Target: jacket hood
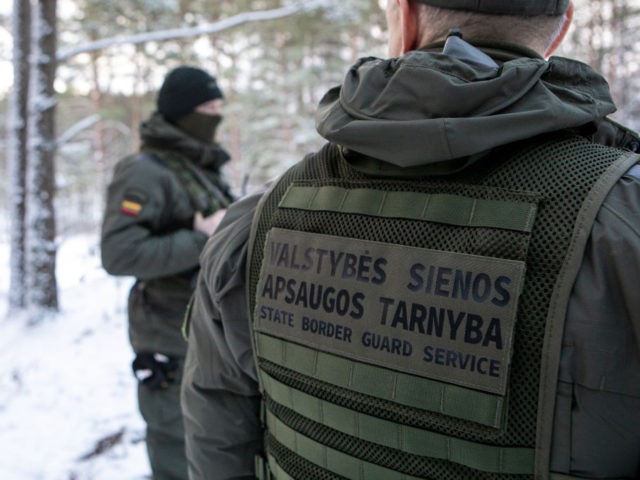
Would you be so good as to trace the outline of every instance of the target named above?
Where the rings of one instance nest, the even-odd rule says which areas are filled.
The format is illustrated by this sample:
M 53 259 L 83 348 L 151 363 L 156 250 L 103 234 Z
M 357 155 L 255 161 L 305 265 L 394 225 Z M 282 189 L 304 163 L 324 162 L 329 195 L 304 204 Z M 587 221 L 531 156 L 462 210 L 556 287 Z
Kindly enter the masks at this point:
M 598 121 L 615 110 L 606 81 L 584 63 L 554 56 L 547 61 L 540 58 L 516 58 L 499 65 L 470 44 L 460 41 L 455 50 L 447 54 L 418 50 L 399 58 L 385 60 L 371 57 L 359 60 L 349 71 L 342 85 L 327 92 L 321 101 L 316 118 L 317 131 L 326 139 L 350 150 L 402 167 L 417 167 L 477 155 L 496 147 L 552 131 L 583 126 Z
M 207 168 L 218 169 L 231 159 L 229 155 L 218 143 L 204 143 L 189 135 L 175 125 L 166 121 L 163 116 L 156 112 L 140 125 L 140 134 L 142 141 L 142 150 L 155 151 L 171 151 L 187 158 L 202 167 Z

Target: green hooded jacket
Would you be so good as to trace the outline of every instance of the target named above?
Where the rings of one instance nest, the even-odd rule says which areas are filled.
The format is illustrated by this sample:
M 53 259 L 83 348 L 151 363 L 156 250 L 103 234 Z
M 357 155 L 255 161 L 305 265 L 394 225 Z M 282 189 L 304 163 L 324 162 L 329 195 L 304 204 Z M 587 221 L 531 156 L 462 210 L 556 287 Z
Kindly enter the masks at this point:
M 102 262 L 105 269 L 113 275 L 134 276 L 137 280 L 131 291 L 129 299 L 129 331 L 131 343 L 136 352 L 147 351 L 164 353 L 170 355 L 184 355 L 187 346 L 181 335 L 181 325 L 186 307 L 193 290 L 198 269 L 198 257 L 207 240 L 205 233 L 193 230 L 193 221 L 196 210 L 203 211 L 196 194 L 188 190 L 200 192 L 200 197 L 212 197 L 213 211 L 234 198 L 218 169 L 229 160 L 229 155 L 216 144 L 207 145 L 192 138 L 156 114 L 141 125 L 142 153 L 127 156 L 116 165 L 112 181 L 109 185 L 107 203 L 102 229 L 101 246 Z M 186 167 L 187 163 L 217 188 L 215 194 L 207 191 L 200 181 L 193 180 L 187 185 L 180 175 L 187 171 L 185 178 L 194 178 Z M 221 191 L 225 202 L 217 202 Z
M 583 63 L 555 57 L 547 61 L 516 47 L 482 45 L 483 57 L 478 50 L 464 47 L 457 54 L 442 52 L 441 45 L 391 59 L 364 58 L 350 69 L 342 86 L 330 90 L 321 101 L 317 116 L 317 128 L 322 136 L 341 149 L 346 163 L 370 175 L 391 173 L 396 176 L 442 175 L 481 161 L 484 154 L 494 148 L 549 132 L 570 131 L 597 143 L 637 152 L 640 148 L 637 134 L 605 118 L 615 110 L 605 80 Z M 636 295 L 640 274 L 637 260 L 640 254 L 640 169 L 637 165 L 624 174 L 609 193 L 596 218 L 569 303 L 561 355 L 550 467 L 554 478 L 637 478 L 640 472 L 640 296 Z M 261 451 L 260 396 L 251 340 L 249 315 L 245 305 L 247 243 L 260 193 L 233 205 L 200 257 L 202 268 L 190 317 L 189 345 L 182 396 L 190 474 L 194 480 L 255 478 L 254 454 Z

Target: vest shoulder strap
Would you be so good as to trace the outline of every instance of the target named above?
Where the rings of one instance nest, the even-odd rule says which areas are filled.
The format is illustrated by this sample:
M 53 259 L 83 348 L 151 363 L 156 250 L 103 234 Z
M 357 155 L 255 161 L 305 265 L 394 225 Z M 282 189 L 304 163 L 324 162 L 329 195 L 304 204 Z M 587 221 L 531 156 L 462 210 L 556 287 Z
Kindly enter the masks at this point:
M 575 224 L 567 255 L 557 279 L 547 318 L 545 337 L 542 357 L 537 426 L 536 453 L 536 472 L 540 472 L 541 478 L 547 478 L 549 469 L 558 374 L 561 348 L 566 313 L 572 288 L 578 274 L 590 232 L 599 210 L 611 188 L 634 164 L 640 162 L 640 155 L 624 151 L 598 180 L 583 203 Z

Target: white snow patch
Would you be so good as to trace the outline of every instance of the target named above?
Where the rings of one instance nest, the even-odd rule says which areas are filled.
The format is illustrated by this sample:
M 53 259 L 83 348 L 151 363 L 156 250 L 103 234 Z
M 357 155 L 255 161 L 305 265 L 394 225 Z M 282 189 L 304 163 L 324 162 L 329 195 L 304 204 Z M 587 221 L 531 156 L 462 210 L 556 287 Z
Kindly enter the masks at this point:
M 126 297 L 133 279 L 111 277 L 100 267 L 100 255 L 97 234 L 69 237 L 61 242 L 57 262 L 61 311 L 58 315 L 35 326 L 29 326 L 19 317 L 0 319 L 0 448 L 4 454 L 0 467 L 0 478 L 11 480 L 136 480 L 150 477 L 144 439 L 144 424 L 137 410 L 136 383 L 129 367 L 133 356 L 127 339 Z M 0 308 L 6 312 L 9 279 L 7 275 L 0 277 Z M 5 240 L 0 245 L 0 266 L 9 271 L 9 247 Z M 98 455 L 92 455 L 100 441 L 114 436 L 118 441 Z

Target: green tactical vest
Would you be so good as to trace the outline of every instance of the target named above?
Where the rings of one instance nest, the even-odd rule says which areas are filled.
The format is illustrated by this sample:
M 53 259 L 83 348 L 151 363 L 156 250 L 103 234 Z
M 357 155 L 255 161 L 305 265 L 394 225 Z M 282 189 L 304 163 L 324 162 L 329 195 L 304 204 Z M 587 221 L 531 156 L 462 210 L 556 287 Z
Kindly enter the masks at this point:
M 264 197 L 254 221 L 247 272 L 255 354 L 264 401 L 265 455 L 255 462 L 258 478 L 393 480 L 426 479 L 463 480 L 549 478 L 549 461 L 558 365 L 567 302 L 595 216 L 609 189 L 636 159 L 618 150 L 590 143 L 579 137 L 564 134 L 542 137 L 495 151 L 477 164 L 445 179 L 430 177 L 408 179 L 372 177 L 353 169 L 341 156 L 339 148 L 330 144 L 285 174 Z

